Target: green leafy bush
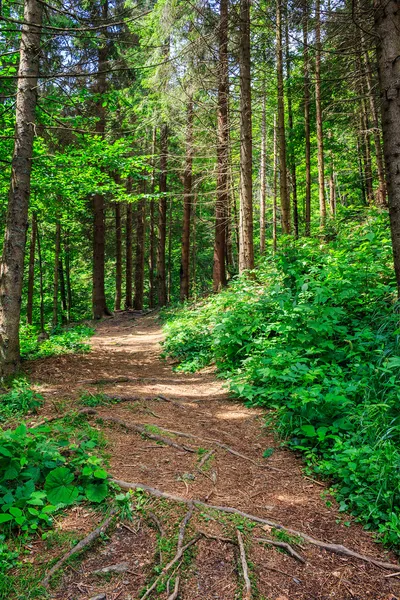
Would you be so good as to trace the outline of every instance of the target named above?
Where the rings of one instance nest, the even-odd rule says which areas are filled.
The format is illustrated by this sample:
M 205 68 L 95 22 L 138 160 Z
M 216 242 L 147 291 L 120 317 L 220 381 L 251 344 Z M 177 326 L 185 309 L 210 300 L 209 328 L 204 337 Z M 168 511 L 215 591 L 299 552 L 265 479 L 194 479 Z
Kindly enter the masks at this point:
M 36 412 L 39 407 L 43 404 L 43 397 L 32 389 L 26 378 L 22 377 L 16 378 L 12 381 L 9 391 L 0 395 L 0 422 L 15 417 L 20 417 L 25 415 L 30 412 Z
M 26 325 L 22 325 L 20 335 L 21 353 L 21 357 L 28 360 L 60 355 L 68 353 L 84 353 L 90 351 L 90 346 L 87 342 L 88 338 L 94 333 L 94 330 L 86 325 L 81 324 L 65 329 L 58 327 L 52 331 L 48 339 L 40 339 L 40 332 L 37 327 Z
M 105 499 L 108 491 L 107 473 L 103 467 L 101 458 L 92 453 L 98 444 L 95 433 L 88 430 L 78 431 L 62 426 L 42 426 L 30 430 L 23 424 L 13 430 L 10 429 L 0 432 L 0 527 L 8 531 L 16 527 L 23 532 L 31 532 L 43 526 L 51 525 L 53 513 L 59 509 L 85 499 L 97 503 Z
M 215 360 L 220 373 L 229 379 L 232 391 L 252 404 L 275 409 L 270 418 L 291 446 L 303 452 L 308 463 L 316 472 L 334 482 L 341 509 L 352 511 L 366 526 L 379 531 L 385 542 L 400 547 L 400 448 L 399 389 L 400 380 L 399 321 L 388 224 L 385 215 L 376 215 L 373 219 L 348 226 L 342 222 L 330 243 L 322 243 L 317 239 L 285 240 L 276 256 L 267 255 L 252 278 L 242 277 L 233 282 L 229 288 L 201 305 L 167 314 L 165 352 L 181 360 L 181 368 L 189 370 Z

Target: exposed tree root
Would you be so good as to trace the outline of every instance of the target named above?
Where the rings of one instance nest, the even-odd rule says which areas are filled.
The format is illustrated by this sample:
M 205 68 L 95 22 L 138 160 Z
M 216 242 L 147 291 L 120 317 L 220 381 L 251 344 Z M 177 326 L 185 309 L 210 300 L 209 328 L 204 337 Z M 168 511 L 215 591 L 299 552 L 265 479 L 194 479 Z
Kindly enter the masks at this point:
M 174 557 L 163 569 L 161 573 L 155 580 L 152 585 L 148 588 L 144 594 L 142 595 L 140 600 L 145 600 L 151 593 L 155 589 L 159 582 L 162 578 L 176 563 L 180 561 L 185 551 L 190 547 L 199 541 L 202 536 L 201 534 L 197 534 L 196 536 L 185 545 L 178 549 Z
M 96 385 L 101 385 L 116 384 L 123 383 L 134 382 L 138 381 L 138 378 L 134 378 L 126 377 L 122 376 L 122 377 L 111 378 L 97 379 L 93 379 L 79 380 L 78 382 L 79 384 Z
M 180 577 L 178 576 L 177 575 L 175 582 L 174 590 L 172 594 L 168 596 L 168 599 L 166 600 L 175 600 L 178 598 L 179 592 Z
M 70 557 L 79 552 L 85 548 L 98 538 L 101 534 L 105 532 L 113 519 L 116 509 L 113 509 L 111 513 L 100 526 L 93 531 L 84 538 L 75 546 L 60 558 L 46 573 L 41 583 L 44 587 L 48 587 L 51 578 L 54 574 Z
M 302 538 L 309 543 L 325 550 L 329 552 L 354 558 L 381 568 L 394 571 L 400 571 L 400 565 L 378 560 L 355 552 L 342 545 L 331 544 L 318 540 L 307 534 L 267 519 L 243 512 L 232 507 L 220 506 L 208 504 L 196 499 L 187 499 L 180 496 L 173 495 L 151 487 L 144 484 L 127 482 L 121 480 L 113 479 L 112 481 L 124 489 L 141 489 L 156 497 L 164 498 L 173 501 L 186 504 L 193 503 L 193 505 L 218 511 L 231 514 L 236 514 L 252 521 L 272 527 Z
M 306 560 L 299 554 L 293 549 L 291 545 L 285 542 L 275 540 L 271 540 L 266 538 L 255 538 L 256 541 L 263 543 L 265 543 L 285 549 L 288 554 L 300 562 L 304 564 L 306 563 Z
M 205 454 L 204 455 L 201 460 L 197 466 L 197 470 L 201 470 L 202 468 L 209 459 L 215 452 L 215 450 L 213 449 L 211 450 Z
M 243 600 L 251 600 L 252 596 L 251 585 L 245 551 L 242 533 L 237 529 L 237 538 L 239 547 L 241 563 L 243 575 L 245 586 L 245 590 L 243 596 Z
M 171 403 L 176 406 L 183 409 L 183 410 L 187 410 L 187 408 L 183 403 L 169 398 L 162 395 L 157 395 L 156 399 L 159 399 L 163 401 Z
M 197 452 L 193 448 L 176 443 L 168 438 L 151 432 L 142 424 L 138 424 L 128 423 L 118 418 L 99 414 L 95 409 L 85 409 L 80 412 L 80 414 L 85 414 L 97 416 L 103 421 L 117 424 L 129 430 L 132 430 L 140 434 L 149 439 L 155 440 L 178 450 L 193 453 Z M 160 429 L 157 425 L 158 430 Z

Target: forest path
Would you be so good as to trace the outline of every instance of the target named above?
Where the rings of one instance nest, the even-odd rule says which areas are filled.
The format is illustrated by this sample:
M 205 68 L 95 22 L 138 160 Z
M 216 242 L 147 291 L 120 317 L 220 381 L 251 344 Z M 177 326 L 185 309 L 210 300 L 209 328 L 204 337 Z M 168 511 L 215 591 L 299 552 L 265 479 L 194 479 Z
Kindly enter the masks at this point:
M 97 415 L 88 416 L 94 426 L 102 430 L 107 439 L 111 474 L 117 479 L 145 484 L 185 499 L 197 499 L 214 505 L 229 506 L 301 531 L 326 542 L 342 544 L 358 552 L 378 559 L 395 561 L 358 524 L 344 525 L 347 517 L 339 513 L 335 501 L 321 498 L 324 486 L 302 475 L 302 461 L 291 452 L 282 448 L 272 432 L 264 427 L 263 413 L 231 399 L 211 369 L 194 374 L 175 373 L 167 362 L 160 360 L 162 332 L 155 316 L 136 317 L 131 313 L 120 313 L 100 323 L 91 341 L 92 351 L 86 355 L 70 355 L 36 361 L 28 365 L 33 380 L 38 382 L 47 401 L 40 418 L 81 407 L 78 401 L 82 392 L 103 393 L 124 400 L 116 404 L 96 406 Z M 400 583 L 398 577 L 387 577 L 391 572 L 359 560 L 330 553 L 307 543 L 277 533 L 268 526 L 251 528 L 242 518 L 196 508 L 185 530 L 185 543 L 200 531 L 219 537 L 231 538 L 235 543 L 203 536 L 167 574 L 180 577 L 179 595 L 174 595 L 172 578 L 168 590 L 157 587 L 148 598 L 196 600 L 231 600 L 246 598 L 237 539 L 237 528 L 243 532 L 250 574 L 251 598 L 272 600 L 351 599 L 389 600 L 400 594 Z M 51 592 L 51 598 L 85 600 L 95 597 L 124 600 L 141 598 L 154 579 L 154 567 L 161 557 L 164 565 L 175 555 L 179 528 L 188 506 L 146 496 L 140 503 L 142 516 L 118 525 L 107 538 L 89 549 L 72 568 L 65 567 L 57 588 Z M 74 532 L 81 537 L 95 528 L 102 516 L 86 507 L 76 507 L 56 525 L 62 533 Z M 118 419 L 128 424 L 150 425 L 148 432 L 166 437 L 182 448 L 164 445 L 114 423 L 95 420 L 99 416 Z M 256 536 L 287 541 L 307 560 L 302 564 L 278 548 L 257 543 Z M 161 428 L 176 430 L 200 437 L 218 440 L 243 456 L 230 453 L 213 442 L 168 435 Z M 94 571 L 124 562 L 121 573 L 97 575 Z M 47 556 L 44 547 L 38 546 L 37 551 L 43 561 L 55 556 L 54 548 Z M 200 459 L 210 450 L 215 450 L 203 466 Z M 261 457 L 266 448 L 274 449 L 269 459 Z M 163 540 L 157 544 L 158 529 L 163 529 Z

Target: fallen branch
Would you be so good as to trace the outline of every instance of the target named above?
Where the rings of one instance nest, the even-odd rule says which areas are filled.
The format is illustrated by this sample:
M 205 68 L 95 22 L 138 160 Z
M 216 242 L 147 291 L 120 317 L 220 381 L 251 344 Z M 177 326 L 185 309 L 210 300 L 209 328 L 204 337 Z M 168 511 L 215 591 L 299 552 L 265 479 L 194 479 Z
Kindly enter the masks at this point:
M 249 576 L 248 565 L 247 563 L 245 550 L 243 541 L 243 537 L 240 531 L 237 529 L 237 536 L 240 554 L 242 568 L 245 585 L 245 592 L 243 595 L 243 600 L 251 600 L 252 596 L 251 588 L 251 584 Z
M 153 583 L 146 591 L 141 597 L 141 600 L 145 600 L 157 586 L 159 582 L 162 578 L 182 557 L 185 551 L 190 547 L 199 541 L 202 536 L 198 534 L 184 546 L 178 549 L 173 559 L 165 566 L 160 574 Z
M 58 569 L 72 556 L 76 554 L 85 548 L 98 538 L 103 533 L 106 531 L 110 524 L 117 509 L 113 509 L 111 513 L 100 526 L 93 531 L 84 538 L 75 546 L 60 558 L 46 573 L 41 583 L 44 587 L 48 587 L 51 578 Z
M 163 427 L 158 427 L 161 431 L 190 439 L 194 439 L 203 442 L 210 443 L 214 444 L 223 449 L 229 453 L 242 459 L 250 462 L 258 467 L 264 468 L 268 468 L 277 472 L 281 472 L 281 470 L 266 464 L 262 465 L 253 459 L 235 450 L 227 445 L 223 443 L 218 440 L 211 438 L 205 438 L 189 433 L 173 430 L 168 429 Z
M 173 495 L 151 487 L 144 484 L 126 482 L 121 480 L 113 479 L 112 481 L 124 489 L 141 489 L 156 497 L 168 499 L 176 502 L 188 504 L 191 502 L 195 506 L 197 506 L 231 514 L 237 514 L 254 522 L 260 523 L 286 532 L 293 535 L 299 536 L 309 543 L 325 550 L 329 552 L 354 558 L 374 565 L 381 568 L 394 571 L 400 571 L 400 565 L 386 562 L 363 555 L 351 550 L 343 545 L 330 544 L 314 538 L 304 533 L 270 520 L 246 513 L 232 507 L 211 505 L 196 499 L 186 499 L 180 496 Z
M 178 550 L 182 549 L 185 534 L 187 526 L 192 516 L 193 512 L 193 505 L 190 501 L 189 504 L 189 509 L 182 522 L 180 527 L 177 546 Z
M 167 600 L 176 600 L 178 596 L 179 592 L 180 577 L 178 576 L 177 575 L 175 582 L 174 590 L 172 594 L 168 596 Z
M 179 450 L 192 453 L 197 452 L 193 448 L 176 443 L 165 437 L 148 431 L 145 425 L 141 424 L 128 423 L 115 417 L 99 414 L 95 409 L 85 409 L 79 412 L 82 414 L 97 415 L 101 420 L 117 424 L 129 430 L 132 430 L 140 434 L 149 439 L 157 441 Z M 162 428 L 157 427 L 158 429 Z
M 180 402 L 166 397 L 162 395 L 157 395 L 156 399 L 159 399 L 166 402 L 170 403 L 183 409 L 183 410 L 187 410 L 187 408 L 184 404 Z
M 255 538 L 256 541 L 285 549 L 287 553 L 295 559 L 304 564 L 306 563 L 306 560 L 299 554 L 293 549 L 291 545 L 285 542 L 275 540 L 271 540 L 266 538 Z
M 80 380 L 77 382 L 81 384 L 96 385 L 101 385 L 116 384 L 121 383 L 134 382 L 138 380 L 138 378 L 133 378 L 127 377 L 122 376 L 122 377 L 110 378 L 98 379 L 94 379 Z
M 211 450 L 205 454 L 204 455 L 201 460 L 197 466 L 197 470 L 201 470 L 202 468 L 209 459 L 215 452 L 215 450 L 213 449 Z

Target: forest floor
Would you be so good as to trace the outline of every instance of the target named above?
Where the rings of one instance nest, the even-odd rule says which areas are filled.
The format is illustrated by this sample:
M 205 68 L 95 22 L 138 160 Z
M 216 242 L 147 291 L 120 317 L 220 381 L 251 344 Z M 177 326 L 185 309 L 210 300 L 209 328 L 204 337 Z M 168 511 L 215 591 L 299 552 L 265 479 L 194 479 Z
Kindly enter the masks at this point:
M 266 428 L 262 411 L 246 407 L 230 397 L 211 369 L 194 374 L 176 373 L 168 362 L 160 359 L 162 332 L 155 314 L 140 317 L 132 313 L 119 314 L 98 324 L 95 336 L 91 339 L 92 351 L 86 355 L 68 355 L 29 362 L 25 367 L 47 401 L 35 421 L 80 408 L 79 399 L 82 392 L 103 393 L 121 399 L 117 404 L 96 407 L 97 414 L 87 415 L 91 423 L 105 433 L 112 477 L 119 480 L 144 484 L 184 499 L 184 503 L 151 496 L 136 496 L 139 509 L 133 521 L 119 520 L 76 561 L 64 566 L 50 592 L 50 598 L 63 600 L 161 598 L 192 600 L 237 600 L 243 598 L 276 600 L 349 599 L 390 600 L 400 595 L 400 579 L 390 571 L 356 558 L 335 554 L 265 524 L 252 522 L 242 517 L 195 505 L 192 516 L 188 500 L 196 499 L 210 505 L 226 506 L 278 523 L 329 543 L 342 544 L 355 551 L 379 560 L 397 562 L 361 526 L 341 512 L 323 484 L 305 476 L 302 462 L 294 453 L 283 448 L 272 430 Z M 85 506 L 77 506 L 55 523 L 61 541 L 72 535 L 79 539 L 95 529 L 105 516 Z M 144 594 L 156 577 L 155 565 L 164 565 L 175 556 L 179 530 L 184 534 L 184 545 L 200 532 L 200 537 L 167 572 L 163 582 L 172 577 L 168 590 L 159 584 L 150 595 Z M 46 564 L 70 547 L 50 546 L 39 540 L 32 544 L 30 562 Z M 178 446 L 165 445 L 111 421 L 98 421 L 99 417 L 119 419 L 127 424 L 151 425 L 146 431 L 166 438 Z M 285 542 L 305 559 L 305 563 L 300 562 L 278 547 L 260 543 L 256 538 Z M 180 431 L 207 441 L 170 434 L 161 428 Z M 247 562 L 251 591 L 247 591 L 242 574 Z M 117 565 L 117 572 L 94 572 Z M 241 536 L 245 542 L 242 557 L 238 540 Z M 215 440 L 239 454 L 232 453 L 210 440 Z M 267 448 L 274 450 L 268 458 L 261 456 Z

